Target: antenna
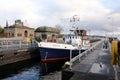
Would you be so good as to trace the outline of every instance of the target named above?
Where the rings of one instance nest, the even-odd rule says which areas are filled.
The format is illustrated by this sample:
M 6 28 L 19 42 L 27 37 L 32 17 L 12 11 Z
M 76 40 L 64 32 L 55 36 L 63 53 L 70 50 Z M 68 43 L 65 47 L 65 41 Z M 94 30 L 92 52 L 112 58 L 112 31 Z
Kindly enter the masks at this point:
M 78 15 L 74 15 L 70 20 L 71 23 L 73 23 L 72 26 L 72 28 L 74 28 L 78 29 L 78 27 L 76 23 L 80 21 L 80 17 L 79 19 Z

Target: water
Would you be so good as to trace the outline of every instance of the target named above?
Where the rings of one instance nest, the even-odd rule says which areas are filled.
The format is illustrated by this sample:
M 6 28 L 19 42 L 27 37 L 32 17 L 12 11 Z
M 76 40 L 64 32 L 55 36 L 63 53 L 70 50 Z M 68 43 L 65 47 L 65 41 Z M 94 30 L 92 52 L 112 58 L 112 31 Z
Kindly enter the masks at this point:
M 39 71 L 37 67 L 39 65 L 35 65 L 31 67 L 23 70 L 23 71 L 19 73 L 14 75 L 13 73 L 13 76 L 9 77 L 5 79 L 2 80 L 38 80 L 39 78 Z
M 10 65 L 5 66 L 5 68 L 4 69 L 0 71 L 0 73 L 1 75 L 0 76 L 0 80 L 2 79 L 3 80 L 39 80 L 39 73 L 40 69 L 39 71 L 40 67 L 39 62 L 27 61 L 28 62 L 17 63 Z M 1 72 L 1 71 L 5 71 L 3 72 Z
M 63 65 L 64 65 L 65 61 L 55 61 L 53 62 L 41 63 L 40 68 L 40 75 L 42 76 L 47 74 L 52 73 L 56 71 L 60 71 L 61 70 Z
M 53 73 L 57 71 L 60 71 L 64 63 L 64 61 L 56 62 L 44 63 L 46 64 L 42 63 L 41 66 L 39 60 L 36 61 L 27 61 L 19 62 L 14 64 L 8 65 L 1 67 L 0 68 L 0 80 L 40 80 L 40 77 L 44 75 L 44 76 L 52 72 Z

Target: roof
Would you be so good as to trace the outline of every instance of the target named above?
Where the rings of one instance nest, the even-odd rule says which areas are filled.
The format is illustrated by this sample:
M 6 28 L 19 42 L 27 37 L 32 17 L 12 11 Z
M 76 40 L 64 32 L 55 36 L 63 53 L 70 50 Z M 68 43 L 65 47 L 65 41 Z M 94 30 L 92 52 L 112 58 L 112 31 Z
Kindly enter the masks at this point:
M 43 26 L 39 27 L 34 31 L 37 32 L 50 32 L 59 33 L 59 30 L 55 28 L 51 27 Z
M 15 24 L 8 27 L 9 28 L 16 28 L 29 29 L 33 29 L 34 31 L 34 28 L 31 28 L 23 25 L 17 24 Z M 5 28 L 7 28 L 6 26 Z

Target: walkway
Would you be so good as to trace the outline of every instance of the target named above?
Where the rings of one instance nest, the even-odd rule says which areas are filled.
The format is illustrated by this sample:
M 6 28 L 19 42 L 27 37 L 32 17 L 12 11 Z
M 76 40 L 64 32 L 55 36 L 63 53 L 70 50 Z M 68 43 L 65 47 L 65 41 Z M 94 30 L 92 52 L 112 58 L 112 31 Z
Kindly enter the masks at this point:
M 115 80 L 114 71 L 113 67 L 112 66 L 110 60 L 111 62 L 110 53 L 108 49 L 104 49 L 102 48 L 102 44 L 99 45 L 99 46 L 95 48 L 96 49 L 91 52 L 80 61 L 80 63 L 77 61 L 73 67 L 72 65 L 72 69 L 70 69 L 68 68 L 63 70 L 62 74 L 63 76 L 62 75 L 63 79 L 61 80 Z M 119 80 L 120 80 L 120 77 L 118 79 Z M 119 76 L 120 76 L 120 75 L 120 74 L 118 74 Z M 67 75 L 72 75 L 70 76 Z

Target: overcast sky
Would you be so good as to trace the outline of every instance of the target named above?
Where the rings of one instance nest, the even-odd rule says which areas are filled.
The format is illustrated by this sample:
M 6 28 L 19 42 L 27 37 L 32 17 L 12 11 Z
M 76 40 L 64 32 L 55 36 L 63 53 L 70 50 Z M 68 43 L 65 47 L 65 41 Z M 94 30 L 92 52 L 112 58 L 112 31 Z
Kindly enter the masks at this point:
M 64 33 L 69 31 L 69 30 L 71 27 L 69 21 L 70 18 L 72 18 L 72 16 L 77 15 L 80 19 L 77 26 L 80 28 L 89 30 L 91 34 L 105 35 L 106 32 L 110 34 L 112 33 L 110 32 L 114 32 L 114 34 L 119 34 L 120 32 L 120 0 L 0 0 L 0 24 L 1 26 L 5 26 L 7 20 L 10 26 L 11 25 L 15 23 L 13 22 L 17 19 L 21 19 L 24 23 L 25 21 L 25 25 L 35 28 L 39 27 L 40 26 L 44 26 L 44 25 L 53 27 L 58 24 L 62 25 L 63 29 L 64 29 Z

